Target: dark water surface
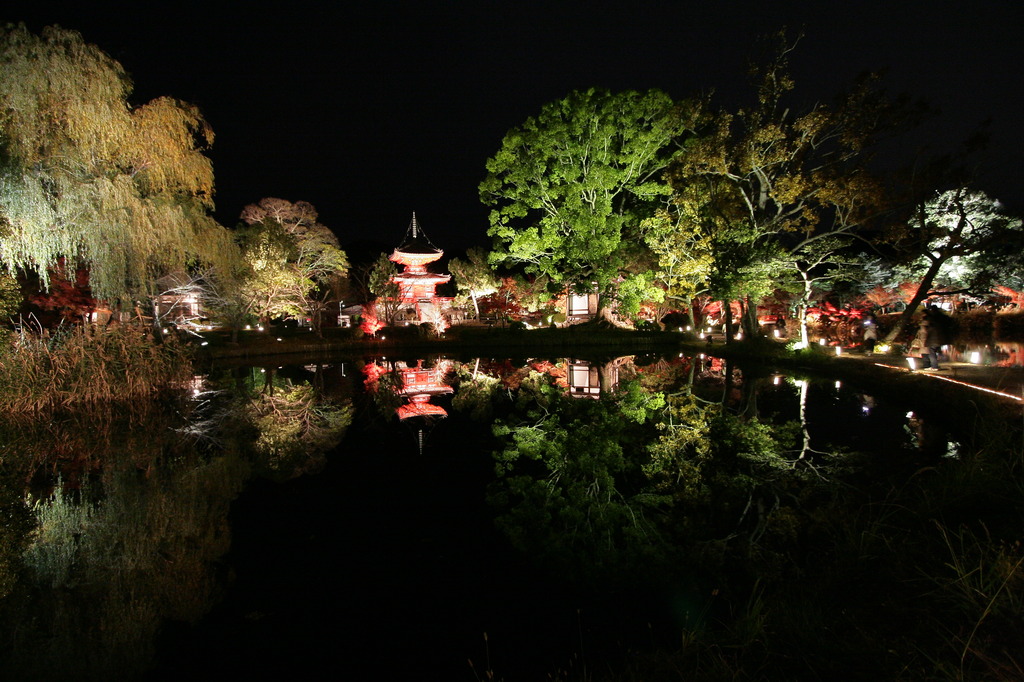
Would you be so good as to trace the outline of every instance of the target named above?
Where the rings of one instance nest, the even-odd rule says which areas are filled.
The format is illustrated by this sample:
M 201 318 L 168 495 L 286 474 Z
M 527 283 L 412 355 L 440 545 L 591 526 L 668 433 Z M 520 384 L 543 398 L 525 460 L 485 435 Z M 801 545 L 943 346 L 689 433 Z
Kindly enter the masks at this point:
M 322 473 L 281 484 L 264 480 L 252 483 L 232 508 L 233 547 L 227 558 L 237 577 L 223 605 L 172 650 L 170 639 L 164 664 L 174 675 L 215 669 L 219 674 L 309 674 L 326 668 L 357 675 L 351 679 L 377 679 L 410 675 L 420 679 L 462 679 L 468 674 L 467 657 L 485 664 L 484 631 L 514 657 L 534 655 L 519 632 L 537 618 L 532 627 L 545 628 L 562 599 L 545 588 L 523 557 L 516 555 L 496 533 L 482 493 L 493 469 L 485 449 L 490 430 L 454 419 L 434 426 L 420 455 L 417 432 L 403 424 L 355 424 Z
M 76 521 L 45 521 L 38 510 L 18 526 L 29 533 L 19 551 L 28 559 L 7 599 L 5 651 L 13 674 L 37 677 L 191 679 L 323 676 L 351 679 L 474 680 L 492 668 L 500 680 L 535 680 L 566 669 L 612 664 L 636 651 L 677 642 L 682 621 L 701 609 L 708 576 L 683 574 L 661 583 L 581 581 L 537 556 L 572 556 L 573 536 L 531 536 L 523 541 L 541 543 L 532 556 L 516 549 L 494 521 L 502 512 L 487 500 L 495 485 L 494 451 L 506 446 L 492 434 L 492 417 L 474 421 L 468 413 L 495 414 L 507 422 L 578 409 L 561 400 L 605 400 L 630 384 L 664 396 L 690 390 L 706 401 L 774 423 L 791 423 L 796 442 L 788 457 L 810 459 L 840 449 L 880 466 L 913 466 L 918 457 L 956 456 L 956 441 L 908 404 L 887 404 L 860 390 L 828 380 L 792 379 L 765 370 L 733 371 L 711 358 L 646 358 L 590 363 L 557 359 L 525 365 L 509 361 L 478 362 L 337 360 L 317 366 L 270 369 L 275 381 L 259 385 L 259 368 L 223 372 L 219 383 L 259 396 L 274 384 L 280 400 L 297 386 L 346 409 L 341 443 L 329 448 L 322 467 L 291 454 L 287 462 L 253 460 L 244 439 L 267 438 L 269 411 L 253 412 L 246 427 L 218 427 L 216 438 L 196 438 L 180 423 L 149 421 L 117 428 L 118 453 L 42 464 L 34 478 L 35 498 Z M 405 393 L 375 375 L 419 365 L 457 393 L 422 389 L 447 416 L 397 418 L 396 409 L 414 402 L 408 374 Z M 597 425 L 577 421 L 566 426 L 570 452 L 577 441 L 594 450 Z M 491 392 L 476 402 L 459 401 L 476 376 Z M 520 402 L 532 381 L 547 405 L 538 412 Z M 202 401 L 228 404 L 226 394 L 201 394 Z M 68 490 L 62 508 L 52 503 L 53 490 Z M 215 421 L 212 408 L 188 419 Z M 627 452 L 641 452 L 644 445 L 615 443 Z M 264 451 L 287 452 L 288 444 L 270 444 Z M 309 448 L 322 447 L 331 439 L 315 436 Z M 170 444 L 160 444 L 160 434 L 173 434 Z

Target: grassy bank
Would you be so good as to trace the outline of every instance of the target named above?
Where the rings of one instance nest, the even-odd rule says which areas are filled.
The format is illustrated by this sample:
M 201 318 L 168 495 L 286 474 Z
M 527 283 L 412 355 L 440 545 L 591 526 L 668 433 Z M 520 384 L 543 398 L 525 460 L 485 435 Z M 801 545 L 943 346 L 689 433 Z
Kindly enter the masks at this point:
M 46 410 L 88 408 L 106 404 L 133 404 L 151 399 L 173 388 L 182 386 L 192 375 L 191 350 L 173 340 L 156 344 L 145 330 L 124 325 L 101 333 L 91 333 L 78 327 L 37 334 L 9 332 L 0 339 L 0 409 L 8 413 L 32 413 Z

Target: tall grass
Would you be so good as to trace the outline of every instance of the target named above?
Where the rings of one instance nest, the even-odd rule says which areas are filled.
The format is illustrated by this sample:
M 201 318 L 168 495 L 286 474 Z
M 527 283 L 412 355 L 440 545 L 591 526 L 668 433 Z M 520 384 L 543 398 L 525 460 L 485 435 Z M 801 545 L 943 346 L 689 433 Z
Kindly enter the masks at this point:
M 947 658 L 943 667 L 952 679 L 975 678 L 980 675 L 990 679 L 1021 679 L 1024 675 L 1024 659 L 1019 652 L 1017 639 L 1024 602 L 1024 554 L 1019 540 L 1013 542 L 997 541 L 968 527 L 948 528 L 936 522 L 950 557 L 946 564 L 947 572 L 934 578 L 939 587 L 939 597 L 948 603 L 949 611 L 958 615 L 948 633 L 951 646 L 955 647 L 954 656 Z M 956 668 L 948 664 L 951 659 L 960 663 Z
M 146 330 L 127 325 L 100 332 L 91 333 L 81 328 L 62 328 L 55 332 L 33 333 L 7 333 L 0 338 L 0 410 L 9 413 L 32 413 L 48 410 L 97 406 L 104 404 L 144 401 L 182 384 L 192 375 L 192 365 L 187 347 L 172 340 L 157 344 Z

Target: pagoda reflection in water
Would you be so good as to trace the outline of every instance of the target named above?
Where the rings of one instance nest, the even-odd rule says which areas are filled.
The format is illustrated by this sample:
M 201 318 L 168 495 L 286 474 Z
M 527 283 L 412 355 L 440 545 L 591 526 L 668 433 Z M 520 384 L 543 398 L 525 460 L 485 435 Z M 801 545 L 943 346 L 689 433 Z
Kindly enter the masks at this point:
M 416 360 L 414 365 L 404 361 L 389 361 L 382 359 L 366 363 L 362 371 L 366 376 L 365 385 L 368 391 L 376 395 L 375 402 L 389 413 L 395 413 L 401 422 L 409 424 L 415 429 L 419 452 L 423 454 L 426 433 L 435 421 L 449 416 L 446 408 L 431 402 L 432 398 L 453 393 L 455 389 L 445 384 L 444 378 L 449 368 L 449 362 L 442 360 L 426 368 L 423 360 Z
M 399 372 L 401 377 L 401 385 L 395 390 L 408 401 L 396 410 L 399 419 L 403 420 L 413 417 L 447 417 L 447 410 L 430 402 L 433 396 L 452 394 L 454 389 L 444 383 L 444 376 L 447 370 L 447 363 L 440 362 L 429 368 L 423 368 L 423 360 L 417 360 L 415 366 L 409 366 L 403 362 L 396 363 L 395 371 Z

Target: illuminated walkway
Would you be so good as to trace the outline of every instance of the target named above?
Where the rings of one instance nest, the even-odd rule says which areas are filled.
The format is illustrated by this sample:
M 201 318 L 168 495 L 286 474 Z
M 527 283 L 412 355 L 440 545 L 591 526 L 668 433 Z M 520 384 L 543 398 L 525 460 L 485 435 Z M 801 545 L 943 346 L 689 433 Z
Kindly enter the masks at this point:
M 994 394 L 1019 402 L 1024 403 L 1024 367 L 1007 367 L 976 364 L 965 362 L 951 362 L 940 362 L 942 370 L 937 372 L 913 370 L 914 374 L 939 381 L 950 382 L 973 387 L 981 391 Z M 879 366 L 889 367 L 896 371 L 911 372 L 906 357 L 897 356 L 849 354 L 842 357 L 853 361 L 870 362 Z

